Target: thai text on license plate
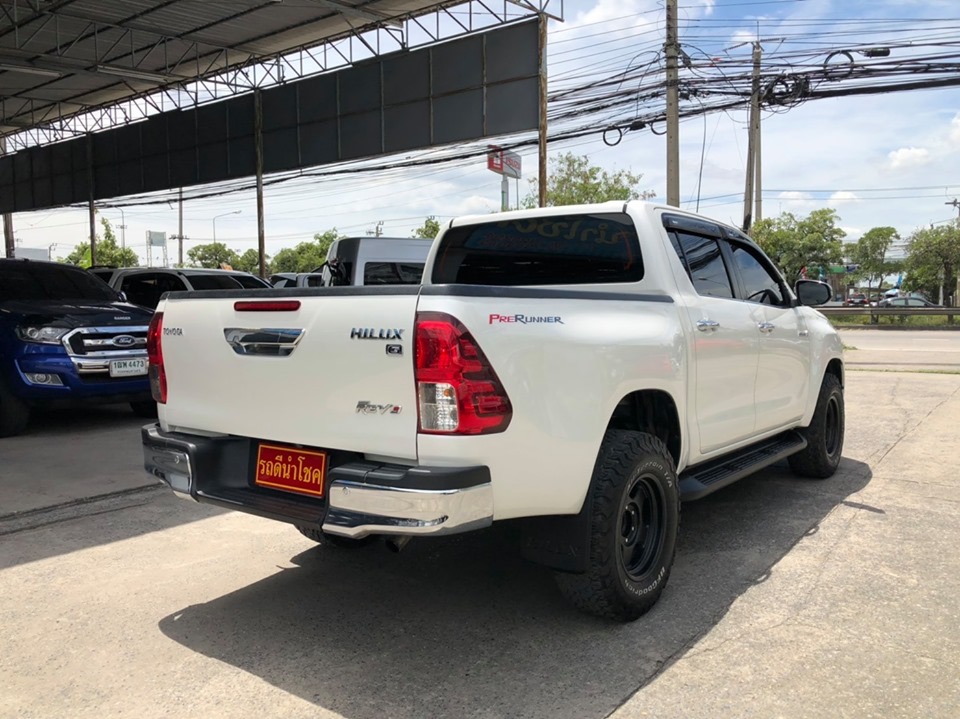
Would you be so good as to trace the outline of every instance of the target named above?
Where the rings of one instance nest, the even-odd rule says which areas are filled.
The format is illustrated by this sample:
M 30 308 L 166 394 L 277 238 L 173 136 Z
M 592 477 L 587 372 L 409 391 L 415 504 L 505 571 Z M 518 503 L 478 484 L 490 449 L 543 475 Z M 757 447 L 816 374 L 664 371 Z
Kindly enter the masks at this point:
M 268 444 L 260 444 L 258 449 L 254 480 L 256 485 L 319 497 L 324 495 L 327 458 L 326 453 Z

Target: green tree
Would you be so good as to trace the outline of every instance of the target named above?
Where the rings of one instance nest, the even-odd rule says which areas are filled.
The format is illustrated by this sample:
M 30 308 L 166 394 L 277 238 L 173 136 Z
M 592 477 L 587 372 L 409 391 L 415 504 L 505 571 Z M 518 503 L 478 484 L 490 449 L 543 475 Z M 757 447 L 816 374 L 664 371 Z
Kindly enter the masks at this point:
M 107 218 L 100 217 L 103 235 L 97 235 L 97 264 L 118 267 L 131 267 L 139 265 L 139 259 L 135 251 L 129 248 L 119 248 L 112 226 Z M 85 268 L 91 266 L 91 251 L 89 242 L 84 242 L 77 245 L 67 257 L 59 260 Z
M 219 268 L 224 264 L 234 266 L 239 260 L 238 254 L 221 242 L 213 242 L 205 244 L 198 245 L 188 250 L 187 254 L 189 266 L 213 269 Z
M 568 152 L 553 158 L 547 184 L 547 206 L 555 206 L 596 203 L 614 200 L 648 199 L 656 194 L 649 191 L 639 191 L 635 188 L 643 177 L 625 170 L 610 173 L 597 166 L 592 165 L 586 155 L 579 156 Z M 529 209 L 539 207 L 538 190 L 538 181 L 532 178 L 531 183 L 532 189 L 522 202 L 522 206 Z
M 440 230 L 440 224 L 435 216 L 428 216 L 422 225 L 414 230 L 412 237 L 428 239 L 435 239 Z
M 336 227 L 324 232 L 315 234 L 312 241 L 302 242 L 292 248 L 285 248 L 281 250 L 274 256 L 272 264 L 272 271 L 276 273 L 283 272 L 295 273 L 300 272 L 310 272 L 320 267 L 325 261 L 330 247 L 334 241 L 343 237 L 336 229 Z
M 956 272 L 960 266 L 960 221 L 955 221 L 948 224 L 916 230 L 908 239 L 908 251 L 906 263 L 907 276 L 904 285 L 905 289 L 921 291 L 932 298 L 936 296 L 941 304 L 947 304 L 956 284 Z
M 788 212 L 781 213 L 779 217 L 762 219 L 754 224 L 751 234 L 756 241 L 780 268 L 789 282 L 796 281 L 805 267 L 809 274 L 815 276 L 820 270 L 841 262 L 843 257 L 842 239 L 847 234 L 836 224 L 841 220 L 834 210 L 825 208 L 812 211 L 807 217 L 798 217 Z
M 254 274 L 259 276 L 259 254 L 258 250 L 252 248 L 245 251 L 232 266 L 236 269 Z M 265 253 L 265 274 L 269 274 L 271 270 L 270 258 Z
M 898 264 L 887 259 L 887 255 L 892 244 L 901 238 L 894 227 L 885 226 L 872 228 L 862 235 L 858 242 L 854 245 L 850 254 L 850 259 L 860 267 L 858 273 L 867 283 L 868 294 L 875 280 L 878 284 L 878 289 L 882 289 L 883 278 L 898 269 Z

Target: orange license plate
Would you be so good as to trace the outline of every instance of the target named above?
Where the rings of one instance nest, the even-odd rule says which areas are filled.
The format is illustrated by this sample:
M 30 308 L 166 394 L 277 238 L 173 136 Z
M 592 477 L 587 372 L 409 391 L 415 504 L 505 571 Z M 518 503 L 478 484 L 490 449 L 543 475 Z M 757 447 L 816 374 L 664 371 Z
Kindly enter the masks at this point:
M 327 455 L 323 452 L 265 444 L 261 444 L 258 450 L 254 481 L 255 485 L 313 496 L 320 497 L 324 495 L 327 464 Z

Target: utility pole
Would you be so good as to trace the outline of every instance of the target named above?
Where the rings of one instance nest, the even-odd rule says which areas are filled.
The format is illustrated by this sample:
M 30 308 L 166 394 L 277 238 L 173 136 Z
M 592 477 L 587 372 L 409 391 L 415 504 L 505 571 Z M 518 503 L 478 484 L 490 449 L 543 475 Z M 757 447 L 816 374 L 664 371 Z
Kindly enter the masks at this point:
M 757 189 L 754 188 L 755 178 L 759 178 L 760 173 L 759 148 L 760 122 L 760 77 L 762 48 L 758 39 L 753 44 L 753 71 L 751 105 L 749 120 L 748 147 L 747 156 L 744 200 L 743 231 L 749 233 L 755 217 L 759 220 L 760 208 L 760 200 L 759 179 L 757 179 Z M 755 199 L 757 207 L 756 216 L 750 211 Z
M 547 66 L 548 16 L 541 12 L 538 17 L 539 39 L 539 107 L 538 140 L 538 202 L 540 207 L 545 207 L 547 203 L 547 184 L 548 180 L 547 167 L 547 135 L 548 131 L 547 116 L 547 88 Z M 504 202 L 502 198 L 502 207 Z
M 178 207 L 178 264 L 181 268 L 184 262 L 183 257 L 183 244 L 184 240 L 183 231 L 183 198 L 182 187 L 180 187 L 178 195 L 179 200 Z
M 118 226 L 121 231 L 121 249 L 125 249 L 125 231 L 127 228 L 125 221 L 125 214 L 122 208 L 118 207 L 118 209 L 121 214 L 121 224 Z
M 5 240 L 5 251 L 6 257 L 11 258 L 15 257 L 15 243 L 12 219 L 12 214 L 8 213 L 3 213 L 2 219 L 3 225 L 3 232 Z M 0 137 L 0 154 L 6 155 L 6 137 Z
M 953 303 L 954 307 L 960 307 L 960 272 L 957 273 L 956 285 Z M 960 200 L 955 198 L 951 201 L 944 204 L 953 206 L 958 212 L 958 218 L 960 218 Z
M 678 30 L 678 0 L 666 0 L 666 41 L 664 47 L 666 63 L 666 83 L 667 87 L 666 110 L 666 130 L 667 142 L 666 161 L 667 183 L 667 204 L 678 208 L 680 204 L 679 158 L 679 78 L 678 59 L 679 53 Z

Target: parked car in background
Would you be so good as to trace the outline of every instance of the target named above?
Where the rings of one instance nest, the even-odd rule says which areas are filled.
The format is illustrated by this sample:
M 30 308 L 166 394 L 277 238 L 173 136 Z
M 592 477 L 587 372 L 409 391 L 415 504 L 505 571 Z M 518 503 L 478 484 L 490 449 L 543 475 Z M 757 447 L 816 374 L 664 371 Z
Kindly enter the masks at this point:
M 85 403 L 129 403 L 134 411 L 141 416 L 156 416 L 156 406 L 151 398 L 147 372 L 146 334 L 153 312 L 121 301 L 117 292 L 97 278 L 74 266 L 42 261 L 0 259 L 0 437 L 18 434 L 26 427 L 33 409 Z
M 103 280 L 118 292 L 123 292 L 128 302 L 152 309 L 156 308 L 161 296 L 166 292 L 199 290 L 271 289 L 270 283 L 250 273 L 238 271 L 196 268 L 98 268 L 88 270 Z
M 855 293 L 848 296 L 844 301 L 844 306 L 869 306 L 869 301 L 866 294 L 862 293 Z
M 433 243 L 433 239 L 370 237 L 343 238 L 334 242 L 329 249 L 325 265 L 319 269 L 323 274 L 323 286 L 354 286 L 420 284 L 427 256 Z
M 938 308 L 942 306 L 934 303 L 920 297 L 907 296 L 909 297 L 898 297 L 881 300 L 878 306 L 882 308 L 900 308 L 904 307 L 913 308 Z

